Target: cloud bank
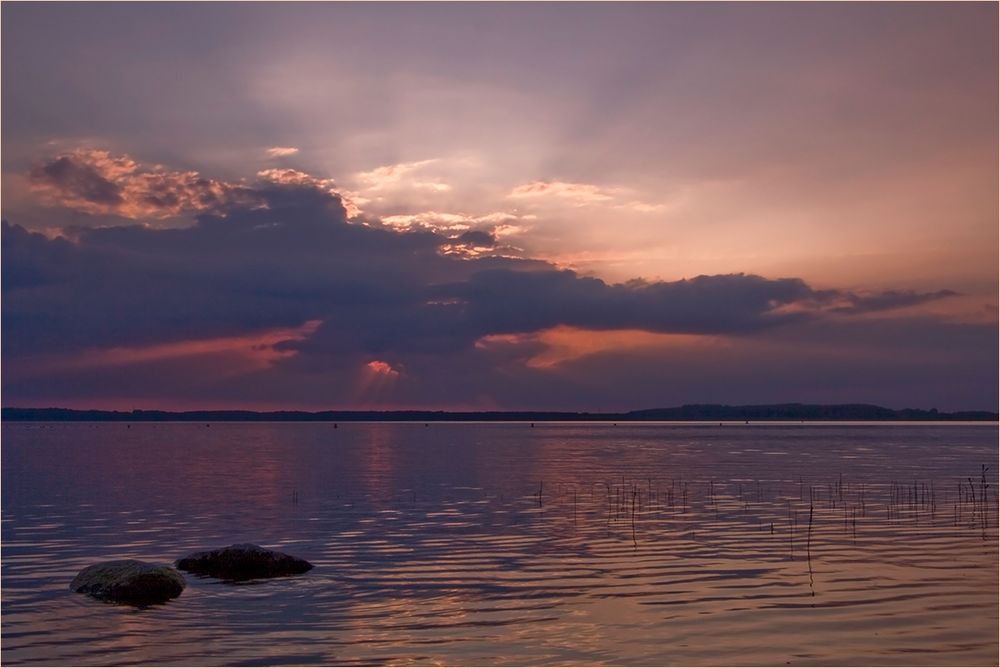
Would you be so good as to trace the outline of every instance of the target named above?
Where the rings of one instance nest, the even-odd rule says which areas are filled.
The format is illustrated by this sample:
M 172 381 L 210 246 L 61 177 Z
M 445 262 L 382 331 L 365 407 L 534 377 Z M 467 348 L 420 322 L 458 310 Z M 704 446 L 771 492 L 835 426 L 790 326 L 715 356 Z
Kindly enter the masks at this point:
M 884 331 L 868 342 L 849 340 L 822 353 L 808 343 L 817 333 L 953 296 L 951 291 L 866 293 L 813 287 L 800 278 L 774 278 L 738 273 L 664 282 L 636 280 L 616 284 L 555 267 L 547 261 L 506 256 L 495 232 L 461 224 L 451 233 L 410 225 L 369 225 L 352 221 L 332 182 L 290 169 L 264 169 L 253 183 L 225 183 L 158 167 L 149 169 L 99 151 L 79 151 L 50 160 L 31 174 L 40 194 L 63 206 L 151 221 L 188 212 L 196 217 L 192 226 L 168 229 L 138 224 L 67 230 L 65 237 L 50 238 L 5 221 L 3 227 L 3 339 L 5 403 L 59 401 L 76 405 L 134 397 L 173 406 L 186 402 L 217 405 L 328 406 L 373 405 L 601 408 L 659 405 L 667 384 L 679 395 L 696 367 L 723 383 L 726 375 L 713 356 L 730 356 L 732 400 L 753 401 L 755 384 L 743 376 L 748 360 L 735 351 L 765 350 L 773 372 L 802 379 L 802 369 L 781 370 L 788 359 L 812 360 L 817 373 L 833 373 L 833 360 L 862 345 L 888 345 Z M 610 332 L 607 345 L 582 344 L 588 333 Z M 877 364 L 859 379 L 885 381 Z M 923 321 L 916 331 L 941 330 L 943 324 Z M 769 342 L 786 340 L 783 357 Z M 681 400 L 704 400 L 703 388 Z M 558 340 L 559 354 L 543 354 Z M 684 351 L 701 361 L 694 367 Z M 373 375 L 392 382 L 371 383 Z

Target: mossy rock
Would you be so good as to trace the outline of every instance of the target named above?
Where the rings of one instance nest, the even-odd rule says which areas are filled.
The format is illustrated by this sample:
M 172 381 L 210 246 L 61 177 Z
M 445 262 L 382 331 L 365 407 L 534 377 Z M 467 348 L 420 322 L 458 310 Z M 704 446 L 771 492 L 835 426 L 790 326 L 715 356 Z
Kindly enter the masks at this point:
M 253 544 L 238 544 L 216 550 L 193 553 L 177 561 L 176 566 L 181 570 L 228 580 L 239 581 L 302 574 L 312 569 L 313 565 L 307 561 L 284 553 L 266 549 Z
M 75 592 L 88 594 L 100 600 L 141 606 L 165 602 L 180 595 L 186 585 L 183 575 L 169 566 L 133 560 L 118 560 L 96 564 L 83 569 L 71 582 L 70 589 Z

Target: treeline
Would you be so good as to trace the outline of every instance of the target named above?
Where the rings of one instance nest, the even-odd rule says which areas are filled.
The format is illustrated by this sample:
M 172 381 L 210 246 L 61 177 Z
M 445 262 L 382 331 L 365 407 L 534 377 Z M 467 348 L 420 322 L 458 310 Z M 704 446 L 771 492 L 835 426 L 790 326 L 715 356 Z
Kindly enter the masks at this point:
M 894 410 L 875 405 L 861 404 L 818 405 L 792 403 L 786 404 L 736 406 L 708 404 L 689 405 L 673 408 L 652 409 L 633 411 L 626 414 L 632 419 L 647 420 L 765 420 L 877 421 L 998 421 L 998 413 L 983 411 L 963 411 L 947 413 L 935 410 L 909 409 Z
M 607 421 L 630 422 L 655 421 L 910 421 L 998 421 L 998 413 L 985 411 L 940 412 L 935 409 L 907 409 L 897 410 L 866 404 L 815 405 L 805 404 L 784 404 L 737 406 L 713 404 L 697 404 L 670 408 L 645 409 L 622 413 L 555 412 L 547 411 L 483 411 L 461 412 L 439 411 L 277 411 L 265 412 L 232 410 L 170 411 L 148 410 L 118 411 L 7 407 L 2 409 L 2 419 L 6 421 L 87 421 L 162 422 L 172 421 L 219 422 L 287 421 L 292 422 L 367 422 L 390 421 L 417 422 L 502 421 Z

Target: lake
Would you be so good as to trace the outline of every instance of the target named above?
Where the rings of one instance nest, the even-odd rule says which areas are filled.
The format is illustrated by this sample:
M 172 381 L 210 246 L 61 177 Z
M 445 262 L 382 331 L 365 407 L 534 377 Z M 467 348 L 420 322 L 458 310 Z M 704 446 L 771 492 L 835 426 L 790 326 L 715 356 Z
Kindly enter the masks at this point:
M 567 424 L 211 423 L 5 423 L 2 429 L 2 662 L 7 665 L 260 665 L 289 664 L 594 665 L 998 665 L 997 425 L 937 424 Z M 144 609 L 102 603 L 67 589 L 78 570 L 100 560 L 126 558 L 171 562 L 188 552 L 250 541 L 306 558 L 317 566 L 306 575 L 233 585 L 191 575 L 180 598 Z

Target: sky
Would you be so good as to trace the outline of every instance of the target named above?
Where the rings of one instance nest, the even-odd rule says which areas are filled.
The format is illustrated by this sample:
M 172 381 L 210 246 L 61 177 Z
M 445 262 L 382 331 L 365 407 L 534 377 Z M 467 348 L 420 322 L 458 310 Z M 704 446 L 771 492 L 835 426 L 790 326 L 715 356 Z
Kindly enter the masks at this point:
M 520 409 L 614 411 L 698 403 L 874 403 L 894 408 L 997 409 L 998 393 L 998 10 L 996 3 L 2 3 L 2 405 L 126 409 Z

